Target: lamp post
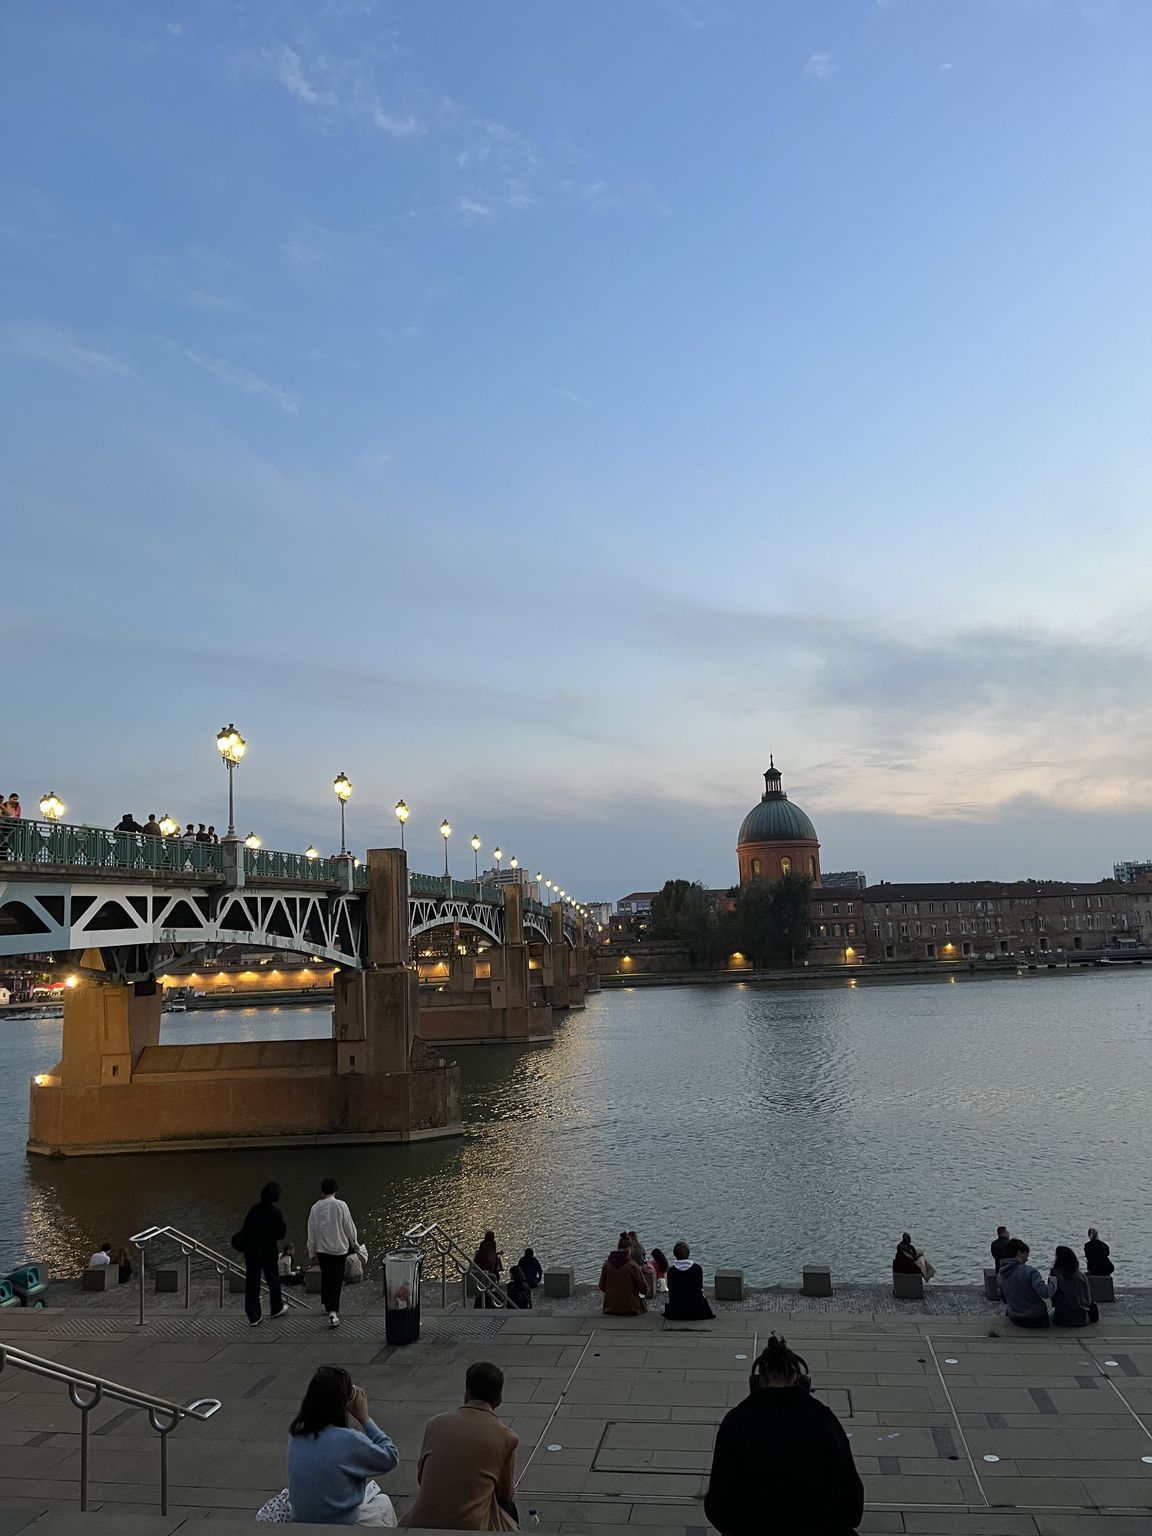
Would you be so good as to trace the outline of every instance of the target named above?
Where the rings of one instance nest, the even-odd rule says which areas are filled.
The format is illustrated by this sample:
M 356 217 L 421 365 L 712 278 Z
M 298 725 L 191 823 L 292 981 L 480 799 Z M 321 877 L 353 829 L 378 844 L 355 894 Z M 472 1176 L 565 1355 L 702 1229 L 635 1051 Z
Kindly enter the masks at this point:
M 498 845 L 493 852 L 493 857 L 496 867 L 498 877 L 500 873 L 500 866 L 503 855 L 501 849 Z
M 174 836 L 179 830 L 179 824 L 165 812 L 159 824 L 162 836 L 166 838 Z
M 535 881 L 537 888 L 536 900 L 542 900 L 542 875 L 540 871 L 537 871 L 535 875 Z
M 448 853 L 448 840 L 451 834 L 452 828 L 446 817 L 440 825 L 439 829 L 444 842 L 444 860 L 445 864 L 444 873 L 446 879 L 450 878 L 449 872 Z
M 65 809 L 64 805 L 54 791 L 49 791 L 40 800 L 39 807 L 42 818 L 50 822 L 54 822 L 60 819 Z
M 341 829 L 341 839 L 340 853 L 343 857 L 347 854 L 345 825 L 346 805 L 352 793 L 352 784 L 344 773 L 340 773 L 333 781 L 333 789 L 340 803 Z
M 510 863 L 510 869 L 513 871 L 517 870 L 519 866 L 517 856 L 512 856 Z
M 401 844 L 402 851 L 405 847 L 405 826 L 410 814 L 409 809 L 402 798 L 396 804 L 394 811 L 400 826 Z
M 479 885 L 478 868 L 478 856 L 482 843 L 479 835 L 474 834 L 471 839 L 471 846 L 474 853 L 474 881 Z
M 317 849 L 311 843 L 305 851 L 305 857 L 310 860 L 314 860 L 319 856 Z
M 229 807 L 229 816 L 226 840 L 236 840 L 234 819 L 234 774 L 237 766 L 246 753 L 247 742 L 232 723 L 221 729 L 216 738 L 217 747 L 228 773 Z
M 546 888 L 550 894 L 553 890 L 553 883 L 551 879 L 547 879 L 545 882 Z
M 261 845 L 262 840 L 256 833 L 250 832 L 245 839 L 245 847 L 250 851 L 256 851 Z

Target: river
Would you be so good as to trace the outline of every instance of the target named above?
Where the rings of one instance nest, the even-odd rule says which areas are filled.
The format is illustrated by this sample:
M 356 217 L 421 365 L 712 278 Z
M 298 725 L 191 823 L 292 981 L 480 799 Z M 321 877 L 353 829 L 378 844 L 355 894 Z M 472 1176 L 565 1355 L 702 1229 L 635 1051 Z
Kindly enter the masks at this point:
M 50 1161 L 25 1157 L 27 1082 L 58 1059 L 60 1021 L 0 1021 L 0 1150 L 9 1173 L 0 1191 L 0 1259 L 43 1258 L 57 1272 L 77 1269 L 102 1240 L 118 1245 L 149 1223 L 171 1223 L 223 1245 L 266 1179 L 281 1181 L 290 1234 L 298 1243 L 321 1176 L 334 1172 L 374 1254 L 420 1217 L 440 1219 L 472 1243 L 491 1225 L 510 1261 L 529 1242 L 545 1260 L 575 1264 L 579 1279 L 591 1278 L 622 1226 L 668 1251 L 683 1236 L 708 1264 L 744 1266 L 750 1283 L 797 1282 L 804 1262 L 828 1262 L 839 1279 L 881 1282 L 902 1229 L 908 1228 L 946 1280 L 976 1283 L 998 1221 L 1027 1238 L 1043 1263 L 1058 1241 L 1081 1247 L 1089 1224 L 1111 1242 L 1123 1282 L 1152 1284 L 1152 1203 L 1149 1198 L 1152 974 L 1128 970 L 947 982 L 660 988 L 601 993 L 563 1021 L 551 1046 L 462 1048 L 464 1138 L 409 1145 L 177 1154 Z M 253 1009 L 166 1015 L 163 1039 L 187 1042 L 327 1035 L 328 1009 Z

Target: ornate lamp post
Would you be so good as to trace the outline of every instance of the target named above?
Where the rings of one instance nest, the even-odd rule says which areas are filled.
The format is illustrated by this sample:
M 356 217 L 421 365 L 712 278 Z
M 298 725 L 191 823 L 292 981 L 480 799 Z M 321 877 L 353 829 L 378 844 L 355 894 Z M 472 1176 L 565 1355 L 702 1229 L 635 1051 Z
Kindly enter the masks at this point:
M 315 860 L 318 856 L 318 850 L 311 843 L 305 851 L 305 857 L 310 860 Z
M 410 814 L 409 810 L 403 798 L 396 803 L 394 811 L 400 827 L 401 843 L 402 851 L 405 847 L 405 826 Z
M 234 776 L 236 768 L 246 752 L 247 742 L 232 723 L 221 729 L 216 738 L 217 747 L 228 773 L 229 807 L 229 820 L 226 838 L 230 840 L 236 840 L 234 817 Z
M 503 856 L 501 848 L 498 845 L 493 852 L 493 857 L 496 867 L 498 876 L 499 875 L 501 862 Z
M 513 871 L 517 870 L 519 866 L 518 860 L 515 855 L 510 860 L 510 869 Z
M 179 824 L 165 812 L 159 824 L 162 836 L 166 838 L 174 836 L 179 830 Z
M 542 875 L 540 871 L 537 871 L 535 875 L 535 883 L 537 887 L 537 892 L 536 899 L 540 901 L 542 894 L 543 887 L 542 884 Z
M 250 851 L 255 851 L 261 846 L 262 840 L 256 833 L 250 832 L 245 839 L 245 847 Z
M 478 857 L 479 851 L 482 845 L 479 835 L 474 834 L 471 839 L 471 846 L 474 853 L 474 881 L 479 884 L 478 869 Z
M 341 773 L 333 780 L 333 789 L 340 803 L 341 829 L 341 839 L 340 853 L 343 857 L 347 854 L 345 825 L 346 805 L 352 793 L 352 784 L 345 774 Z
M 53 791 L 49 791 L 40 800 L 39 807 L 42 818 L 50 822 L 54 822 L 60 819 L 65 810 L 64 804 Z
M 446 879 L 450 878 L 449 872 L 448 853 L 448 840 L 451 834 L 452 828 L 446 817 L 439 826 L 440 833 L 444 841 L 444 856 L 445 864 L 444 873 Z

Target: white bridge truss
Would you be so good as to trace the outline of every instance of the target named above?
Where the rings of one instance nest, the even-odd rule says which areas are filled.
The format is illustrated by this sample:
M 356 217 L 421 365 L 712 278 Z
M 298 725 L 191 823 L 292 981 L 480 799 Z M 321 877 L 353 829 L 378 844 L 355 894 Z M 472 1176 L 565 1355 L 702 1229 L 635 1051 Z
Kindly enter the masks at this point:
M 245 887 L 239 890 L 113 882 L 65 882 L 18 878 L 0 881 L 0 959 L 31 954 L 102 950 L 147 950 L 169 954 L 178 947 L 241 946 L 307 954 L 351 969 L 365 964 L 366 934 L 365 893 L 293 888 Z M 488 902 L 430 895 L 412 895 L 409 899 L 410 933 L 413 938 L 445 926 L 479 931 L 500 947 L 505 942 L 504 907 Z M 524 928 L 548 942 L 552 936 L 550 916 L 529 911 L 524 914 Z M 563 934 L 570 947 L 575 947 L 575 926 L 565 921 Z

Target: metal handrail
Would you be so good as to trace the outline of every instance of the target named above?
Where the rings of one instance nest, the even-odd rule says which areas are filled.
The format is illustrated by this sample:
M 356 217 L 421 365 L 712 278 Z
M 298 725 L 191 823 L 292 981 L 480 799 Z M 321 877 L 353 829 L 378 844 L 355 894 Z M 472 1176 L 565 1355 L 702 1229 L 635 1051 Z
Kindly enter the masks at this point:
M 69 1400 L 81 1413 L 80 1510 L 88 1511 L 89 1434 L 89 1414 L 102 1400 L 108 1399 L 146 1410 L 150 1425 L 160 1436 L 160 1467 L 161 1515 L 167 1515 L 168 1478 L 167 1437 L 184 1418 L 205 1422 L 221 1408 L 221 1400 L 202 1397 L 184 1405 L 127 1387 L 102 1377 L 63 1366 L 10 1345 L 0 1343 L 0 1373 L 9 1365 L 30 1374 L 68 1384 Z
M 404 1233 L 405 1241 L 415 1246 L 421 1246 L 426 1241 L 430 1240 L 441 1259 L 442 1271 L 442 1305 L 445 1285 L 445 1270 L 447 1262 L 451 1262 L 461 1281 L 463 1301 L 469 1300 L 467 1286 L 470 1278 L 478 1294 L 489 1300 L 495 1308 L 506 1309 L 509 1305 L 506 1293 L 498 1281 L 493 1281 L 487 1272 L 478 1268 L 454 1236 L 444 1231 L 437 1222 L 416 1224 Z
M 137 1247 L 140 1257 L 139 1322 L 142 1326 L 145 1321 L 145 1298 L 146 1244 L 160 1238 L 167 1238 L 179 1246 L 185 1261 L 184 1305 L 186 1309 L 190 1306 L 190 1282 L 191 1260 L 194 1255 L 205 1259 L 215 1266 L 219 1280 L 219 1308 L 224 1306 L 224 1278 L 227 1273 L 246 1277 L 246 1270 L 229 1258 L 189 1235 L 170 1225 L 148 1227 L 129 1239 Z M 284 1305 L 306 1310 L 308 1305 L 282 1288 L 282 1301 Z M 266 1282 L 261 1278 L 261 1289 L 267 1289 Z

